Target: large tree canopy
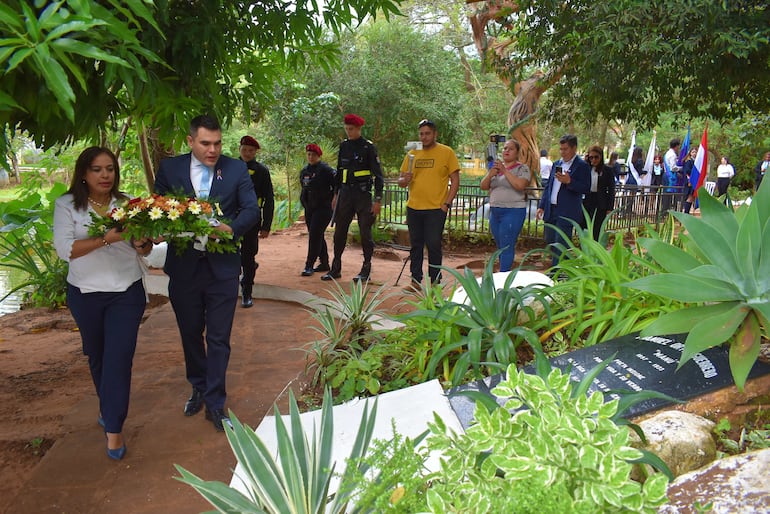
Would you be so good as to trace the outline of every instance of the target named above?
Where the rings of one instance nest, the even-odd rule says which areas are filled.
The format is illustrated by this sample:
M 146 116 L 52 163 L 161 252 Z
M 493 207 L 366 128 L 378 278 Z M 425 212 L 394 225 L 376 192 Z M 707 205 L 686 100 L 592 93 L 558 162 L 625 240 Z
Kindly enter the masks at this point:
M 600 113 L 607 119 L 634 120 L 642 125 L 653 125 L 661 111 L 678 111 L 693 117 L 700 116 L 723 120 L 753 110 L 762 113 L 770 108 L 770 10 L 767 2 L 752 1 L 674 0 L 618 0 L 599 2 L 591 0 L 522 0 L 502 2 L 508 5 L 508 17 L 500 23 L 501 31 L 511 39 L 513 51 L 504 55 L 505 64 L 519 79 L 530 75 L 533 69 L 545 70 L 545 84 L 555 83 L 548 94 L 585 115 Z
M 260 0 L 223 2 L 216 0 L 149 0 L 117 1 L 61 0 L 55 3 L 36 0 L 9 0 L 0 5 L 0 65 L 3 71 L 0 93 L 0 124 L 5 129 L 25 129 L 40 143 L 49 145 L 73 138 L 94 137 L 103 129 L 128 117 L 157 130 L 159 140 L 170 144 L 192 115 L 210 111 L 226 121 L 244 107 L 269 101 L 276 79 L 289 70 L 296 70 L 312 63 L 329 70 L 339 59 L 338 49 L 328 41 L 324 26 L 337 33 L 371 16 L 396 14 L 399 0 L 343 0 L 324 3 L 322 11 L 317 0 L 294 3 L 281 0 Z

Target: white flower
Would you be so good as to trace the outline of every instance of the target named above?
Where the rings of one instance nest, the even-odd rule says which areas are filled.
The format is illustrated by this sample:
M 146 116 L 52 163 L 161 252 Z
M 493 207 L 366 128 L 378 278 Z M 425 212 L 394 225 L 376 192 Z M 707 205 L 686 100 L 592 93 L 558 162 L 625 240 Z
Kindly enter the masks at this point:
M 162 218 L 163 217 L 163 213 L 164 211 L 159 207 L 153 207 L 149 212 L 149 218 L 152 220 L 157 220 Z
M 128 216 L 129 218 L 133 218 L 142 212 L 142 210 L 138 207 L 132 207 L 128 212 Z
M 172 221 L 176 220 L 180 217 L 181 213 L 180 212 L 177 208 L 173 207 L 168 211 L 167 217 Z
M 125 210 L 121 207 L 120 208 L 116 208 L 110 215 L 111 219 L 118 222 L 122 221 L 125 218 L 126 214 Z
M 198 202 L 194 201 L 190 201 L 188 205 L 188 209 L 192 214 L 197 215 L 201 213 L 201 206 Z

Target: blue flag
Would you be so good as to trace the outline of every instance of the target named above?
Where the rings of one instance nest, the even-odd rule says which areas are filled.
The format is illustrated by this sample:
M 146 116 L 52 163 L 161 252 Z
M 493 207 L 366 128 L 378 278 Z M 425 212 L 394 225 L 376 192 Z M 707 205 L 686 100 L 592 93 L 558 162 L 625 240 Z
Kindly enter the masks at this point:
M 689 152 L 690 142 L 690 127 L 688 124 L 688 130 L 684 140 L 681 145 L 679 155 L 677 161 L 677 166 L 682 166 Z

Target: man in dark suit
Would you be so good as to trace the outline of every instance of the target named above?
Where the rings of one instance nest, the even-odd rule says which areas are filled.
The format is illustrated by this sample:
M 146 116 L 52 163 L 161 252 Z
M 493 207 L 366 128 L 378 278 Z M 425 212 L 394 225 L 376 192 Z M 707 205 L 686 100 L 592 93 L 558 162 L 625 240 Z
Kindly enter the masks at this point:
M 170 242 L 164 269 L 169 278 L 169 297 L 175 313 L 182 341 L 188 381 L 192 384 L 192 394 L 184 408 L 184 414 L 189 417 L 199 412 L 205 403 L 206 416 L 218 431 L 224 431 L 223 423 L 230 423 L 224 411 L 226 395 L 225 378 L 230 352 L 230 336 L 238 294 L 238 282 L 241 264 L 238 253 L 209 253 L 190 245 L 180 249 Z M 187 140 L 192 153 L 162 160 L 155 181 L 155 191 L 160 194 L 182 194 L 207 200 L 221 210 L 223 219 L 217 230 L 231 233 L 236 240 L 259 221 L 259 209 L 256 196 L 244 161 L 221 156 L 222 142 L 221 128 L 215 117 L 204 115 L 192 119 Z
M 754 170 L 755 174 L 755 191 L 758 190 L 763 179 L 765 174 L 770 170 L 770 151 L 766 152 L 762 161 L 759 161 Z
M 537 212 L 537 219 L 543 219 L 546 223 L 544 234 L 546 243 L 552 246 L 552 265 L 557 266 L 563 248 L 567 247 L 573 233 L 573 225 L 570 220 L 580 223 L 584 219 L 582 204 L 583 195 L 590 191 L 591 181 L 591 167 L 577 155 L 577 137 L 573 135 L 565 135 L 560 138 L 560 151 L 561 159 L 553 163 L 552 172 L 546 185 Z

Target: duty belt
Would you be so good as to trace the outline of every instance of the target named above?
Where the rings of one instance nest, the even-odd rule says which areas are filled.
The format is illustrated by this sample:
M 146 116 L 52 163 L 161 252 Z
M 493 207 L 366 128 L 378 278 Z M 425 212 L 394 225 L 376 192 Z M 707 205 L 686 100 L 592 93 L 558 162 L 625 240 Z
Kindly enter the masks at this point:
M 371 176 L 371 171 L 369 170 L 358 170 L 353 172 L 353 177 L 358 177 Z M 347 177 L 348 169 L 343 169 L 342 172 L 342 181 L 343 183 L 347 183 Z

